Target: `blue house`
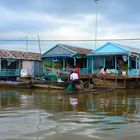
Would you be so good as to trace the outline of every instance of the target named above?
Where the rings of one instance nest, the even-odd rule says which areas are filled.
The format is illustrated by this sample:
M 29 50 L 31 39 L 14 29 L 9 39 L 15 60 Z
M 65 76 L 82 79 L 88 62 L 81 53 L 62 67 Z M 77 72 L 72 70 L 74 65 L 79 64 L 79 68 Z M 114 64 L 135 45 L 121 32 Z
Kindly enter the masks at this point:
M 112 43 L 106 43 L 105 45 L 101 46 L 101 47 L 96 49 L 89 54 L 90 57 L 88 61 L 88 65 L 92 68 L 92 73 L 95 74 L 97 73 L 98 75 L 101 66 L 108 68 L 110 71 L 110 72 L 118 74 L 122 74 L 122 71 L 127 71 L 127 74 L 130 75 L 136 76 L 140 74 L 140 69 L 139 71 L 140 65 L 140 49 L 132 47 L 130 47 L 118 44 Z
M 44 69 L 44 74 L 55 74 L 55 71 L 59 69 L 59 70 L 66 71 L 70 71 L 68 70 L 73 69 L 73 66 L 76 66 L 80 68 L 81 74 L 87 74 L 88 72 L 88 58 L 87 54 L 88 54 L 92 51 L 91 49 L 87 49 L 73 46 L 61 44 L 57 44 L 45 53 L 44 53 L 42 57 L 43 61 Z

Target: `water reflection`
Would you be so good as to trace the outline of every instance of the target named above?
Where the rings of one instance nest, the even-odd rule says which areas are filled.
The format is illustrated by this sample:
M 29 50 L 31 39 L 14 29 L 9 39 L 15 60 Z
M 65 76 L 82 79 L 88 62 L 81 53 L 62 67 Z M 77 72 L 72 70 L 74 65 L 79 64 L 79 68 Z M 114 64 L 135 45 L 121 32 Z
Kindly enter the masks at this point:
M 131 130 L 127 130 L 129 126 L 134 125 L 133 129 L 139 128 L 140 118 L 140 95 L 138 90 L 118 90 L 111 93 L 98 94 L 96 95 L 90 93 L 84 94 L 72 94 L 58 93 L 58 91 L 55 93 L 50 93 L 45 91 L 25 90 L 26 91 L 20 90 L 21 91 L 13 90 L 0 90 L 0 136 L 3 138 L 0 140 L 8 140 L 6 139 L 15 140 L 23 140 L 37 139 L 35 140 L 44 139 L 51 140 L 53 136 L 60 134 L 67 134 L 65 138 L 67 138 L 68 134 L 79 136 L 87 136 L 83 139 L 89 139 L 90 137 L 96 139 L 104 139 L 109 137 L 113 138 L 116 132 L 121 135 L 121 130 L 125 131 L 126 130 L 128 131 L 127 134 L 131 134 Z

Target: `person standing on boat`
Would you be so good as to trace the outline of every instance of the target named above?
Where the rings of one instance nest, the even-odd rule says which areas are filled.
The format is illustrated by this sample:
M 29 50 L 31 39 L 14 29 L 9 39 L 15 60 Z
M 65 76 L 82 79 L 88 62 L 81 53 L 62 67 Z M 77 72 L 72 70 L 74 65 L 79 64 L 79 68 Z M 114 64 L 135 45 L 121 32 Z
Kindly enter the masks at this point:
M 76 88 L 76 84 L 80 83 L 79 82 L 78 74 L 74 71 L 72 71 L 70 75 L 70 80 L 72 85 L 75 90 Z
M 78 75 L 79 78 L 80 76 L 80 69 L 76 66 L 74 66 L 74 70 Z
M 78 74 L 74 71 L 72 71 L 70 75 L 70 80 L 73 81 L 77 81 L 78 79 Z

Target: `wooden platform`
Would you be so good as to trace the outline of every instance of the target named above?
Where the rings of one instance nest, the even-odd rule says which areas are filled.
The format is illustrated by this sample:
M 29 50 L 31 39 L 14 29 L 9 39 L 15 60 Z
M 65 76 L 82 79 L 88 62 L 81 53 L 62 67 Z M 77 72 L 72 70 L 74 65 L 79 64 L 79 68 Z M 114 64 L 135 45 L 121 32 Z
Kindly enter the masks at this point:
M 77 91 L 77 93 L 93 93 L 94 94 L 105 93 L 113 91 L 113 89 L 109 87 L 95 87 L 92 89 L 86 89 Z
M 119 75 L 93 75 L 93 80 L 95 85 L 98 86 L 111 86 L 117 88 L 140 88 L 140 76 L 135 76 Z

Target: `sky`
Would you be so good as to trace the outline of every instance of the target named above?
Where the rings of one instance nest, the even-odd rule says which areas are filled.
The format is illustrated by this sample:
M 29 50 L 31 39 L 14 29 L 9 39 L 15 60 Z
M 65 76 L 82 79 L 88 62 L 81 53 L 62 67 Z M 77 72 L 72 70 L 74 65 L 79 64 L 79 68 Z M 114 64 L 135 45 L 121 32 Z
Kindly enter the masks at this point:
M 96 32 L 96 39 L 108 39 L 105 41 L 96 41 L 96 47 L 99 47 L 103 45 L 107 42 L 113 42 L 133 47 L 140 47 L 140 40 L 122 41 L 111 41 L 111 39 L 137 38 L 140 38 L 140 11 L 139 7 L 140 3 L 140 0 L 99 0 L 97 4 L 94 0 L 0 0 L 0 49 L 16 50 L 27 51 L 39 52 L 39 45 L 38 38 L 40 41 L 41 53 L 44 53 L 48 50 L 53 47 L 58 43 L 87 48 L 91 49 L 95 49 L 95 41 L 77 41 L 80 40 L 95 40 L 95 32 Z M 97 21 L 96 18 L 96 5 L 97 7 Z M 97 27 L 96 29 L 96 20 L 97 22 Z M 97 33 L 96 31 L 94 30 L 97 29 Z M 55 40 L 57 41 L 50 41 Z M 66 40 L 68 41 L 61 41 Z M 76 41 L 69 41 L 74 40 Z

